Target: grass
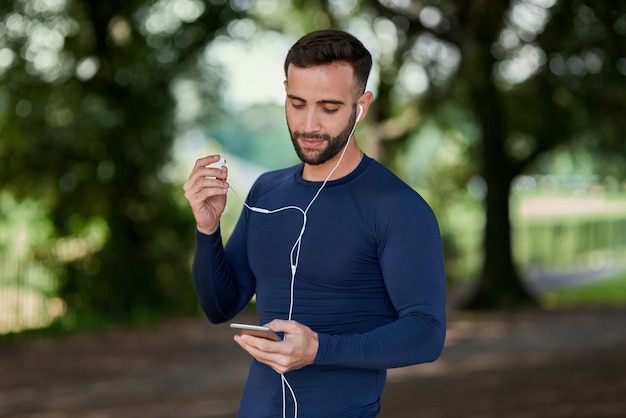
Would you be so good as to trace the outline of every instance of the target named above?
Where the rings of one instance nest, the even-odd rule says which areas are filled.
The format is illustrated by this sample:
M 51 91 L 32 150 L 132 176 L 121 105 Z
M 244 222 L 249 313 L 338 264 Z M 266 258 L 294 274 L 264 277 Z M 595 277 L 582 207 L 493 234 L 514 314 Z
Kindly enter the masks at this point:
M 626 307 L 626 272 L 624 274 L 611 278 L 588 284 L 575 287 L 555 290 L 547 292 L 542 295 L 542 301 L 545 306 L 551 309 L 573 308 L 597 306 L 618 307 Z

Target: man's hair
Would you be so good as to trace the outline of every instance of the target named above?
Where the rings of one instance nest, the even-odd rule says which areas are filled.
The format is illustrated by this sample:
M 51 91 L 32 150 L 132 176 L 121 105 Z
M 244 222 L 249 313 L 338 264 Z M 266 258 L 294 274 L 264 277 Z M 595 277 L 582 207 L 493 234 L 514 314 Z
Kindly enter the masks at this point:
M 299 39 L 291 48 L 287 54 L 284 65 L 285 77 L 287 77 L 289 64 L 302 68 L 306 68 L 323 65 L 327 65 L 338 62 L 344 62 L 350 65 L 353 69 L 357 93 L 362 94 L 365 90 L 372 64 L 371 54 L 357 38 L 348 33 L 338 30 L 320 30 L 308 34 Z

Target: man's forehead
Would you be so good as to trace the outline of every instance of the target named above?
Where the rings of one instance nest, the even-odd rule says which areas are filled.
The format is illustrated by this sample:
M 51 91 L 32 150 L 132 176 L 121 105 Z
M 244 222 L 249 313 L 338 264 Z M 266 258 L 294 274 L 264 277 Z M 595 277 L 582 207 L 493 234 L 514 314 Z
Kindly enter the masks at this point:
M 330 100 L 344 100 L 343 96 L 347 94 L 353 95 L 355 81 L 353 75 L 353 69 L 349 64 L 342 62 L 338 62 L 327 65 L 315 66 L 303 68 L 292 65 L 289 66 L 287 74 L 286 86 L 289 93 L 298 96 L 302 98 L 306 95 L 322 96 Z

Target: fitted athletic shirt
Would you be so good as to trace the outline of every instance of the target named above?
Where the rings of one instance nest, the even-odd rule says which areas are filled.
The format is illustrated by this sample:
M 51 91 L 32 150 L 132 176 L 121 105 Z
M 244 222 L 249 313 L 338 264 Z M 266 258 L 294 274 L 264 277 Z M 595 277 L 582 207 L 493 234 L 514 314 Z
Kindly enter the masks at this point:
M 421 196 L 375 160 L 365 156 L 358 167 L 347 176 L 327 183 L 308 211 L 293 287 L 293 319 L 309 327 L 319 335 L 319 349 L 313 365 L 283 374 L 294 392 L 295 402 L 287 388 L 284 398 L 280 374 L 253 359 L 240 404 L 239 418 L 282 417 L 293 417 L 297 406 L 297 418 L 375 417 L 381 409 L 381 396 L 386 378 L 386 369 L 433 361 L 441 354 L 445 337 L 445 279 L 440 232 L 433 212 Z M 235 229 L 224 248 L 219 230 L 209 236 L 196 231 L 197 243 L 193 266 L 194 282 L 202 308 L 211 322 L 218 323 L 230 320 L 244 308 L 255 294 L 260 323 L 264 324 L 274 319 L 288 319 L 290 309 L 292 250 L 303 226 L 304 214 L 293 207 L 306 208 L 323 184 L 302 179 L 303 164 L 264 174 L 253 185 L 246 202 L 251 207 L 272 210 L 286 208 L 275 213 L 260 213 L 244 207 Z

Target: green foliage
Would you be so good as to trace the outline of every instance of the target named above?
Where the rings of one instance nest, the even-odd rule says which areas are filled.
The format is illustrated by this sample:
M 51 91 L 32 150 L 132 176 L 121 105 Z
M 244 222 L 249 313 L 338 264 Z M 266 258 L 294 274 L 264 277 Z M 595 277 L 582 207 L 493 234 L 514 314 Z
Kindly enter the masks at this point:
M 0 49 L 3 55 L 0 65 L 0 181 L 3 189 L 20 202 L 35 199 L 41 206 L 41 217 L 51 219 L 49 253 L 54 257 L 59 246 L 73 239 L 94 240 L 87 251 L 60 259 L 66 270 L 60 277 L 60 296 L 67 302 L 68 316 L 90 315 L 111 319 L 122 319 L 140 316 L 153 309 L 182 312 L 195 311 L 196 305 L 190 278 L 189 261 L 193 240 L 193 222 L 188 212 L 171 197 L 173 193 L 180 194 L 180 185 L 170 186 L 162 176 L 162 169 L 170 161 L 173 142 L 177 132 L 193 118 L 180 116 L 174 94 L 181 82 L 194 83 L 192 90 L 203 104 L 196 112 L 196 118 L 216 113 L 217 80 L 208 72 L 201 69 L 203 49 L 229 21 L 238 17 L 238 12 L 218 2 L 193 0 L 155 1 L 140 0 L 49 2 L 18 0 L 0 4 Z
M 34 252 L 41 251 L 42 247 L 48 243 L 54 230 L 53 226 L 42 207 L 38 202 L 33 199 L 29 199 L 18 202 L 7 192 L 0 192 L 0 251 L 4 256 L 16 259 L 23 259 L 29 256 Z

